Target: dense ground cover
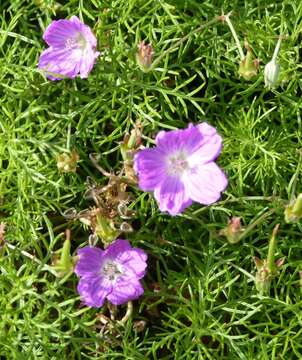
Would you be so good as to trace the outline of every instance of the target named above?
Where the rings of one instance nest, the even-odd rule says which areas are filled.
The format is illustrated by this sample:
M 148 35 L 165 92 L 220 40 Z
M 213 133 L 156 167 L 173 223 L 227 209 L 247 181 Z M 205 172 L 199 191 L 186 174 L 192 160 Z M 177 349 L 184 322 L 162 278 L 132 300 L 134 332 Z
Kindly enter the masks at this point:
M 101 1 L 3 0 L 0 5 L 0 165 L 0 222 L 6 223 L 5 242 L 1 238 L 0 279 L 0 354 L 3 359 L 302 359 L 301 326 L 301 291 L 299 277 L 301 266 L 301 225 L 284 223 L 284 206 L 301 191 L 301 33 L 302 5 L 297 1 L 165 1 L 131 0 Z M 107 171 L 118 172 L 122 162 L 118 145 L 139 120 L 143 126 L 142 143 L 150 147 L 158 130 L 181 128 L 204 121 L 216 127 L 223 139 L 224 147 L 217 163 L 228 175 L 229 185 L 220 201 L 208 207 L 195 204 L 176 217 L 161 213 L 152 195 L 131 186 L 134 200 L 131 205 L 136 214 L 131 220 L 134 232 L 123 236 L 148 253 L 148 272 L 144 279 L 145 293 L 134 305 L 132 317 L 124 324 L 105 324 L 101 315 L 109 316 L 107 307 L 96 309 L 81 306 L 76 289 L 78 280 L 76 275 L 56 277 L 50 267 L 56 250 L 62 248 L 67 227 L 72 231 L 72 254 L 88 242 L 89 230 L 78 221 L 70 221 L 62 214 L 71 207 L 79 211 L 93 205 L 85 196 L 87 175 L 103 186 L 109 181 L 92 165 L 89 153 L 100 153 L 100 163 Z M 102 53 L 88 78 L 53 82 L 46 79 L 37 68 L 38 57 L 46 45 L 42 39 L 43 32 L 51 20 L 77 15 L 92 28 L 98 40 L 98 49 Z M 198 32 L 194 32 L 201 24 L 220 15 L 222 10 L 234 12 L 231 18 L 242 44 L 245 36 L 256 57 L 261 59 L 259 73 L 248 82 L 238 75 L 239 55 L 230 31 L 225 23 L 217 21 Z M 252 257 L 266 258 L 268 250 L 268 241 L 276 224 L 280 224 L 277 239 L 276 258 L 286 258 L 267 295 L 258 294 L 254 282 L 256 268 Z M 136 65 L 135 56 L 138 42 L 145 39 L 153 44 L 156 58 L 187 34 L 189 38 L 164 56 L 153 71 L 145 73 Z M 283 41 L 278 60 L 281 65 L 280 85 L 273 91 L 264 88 L 263 67 L 271 58 L 279 33 L 289 36 Z M 231 245 L 219 234 L 232 216 L 240 216 L 247 231 L 238 244 Z M 80 158 L 76 172 L 64 173 L 58 171 L 57 156 L 75 148 Z M 116 318 L 121 319 L 127 309 L 120 306 Z

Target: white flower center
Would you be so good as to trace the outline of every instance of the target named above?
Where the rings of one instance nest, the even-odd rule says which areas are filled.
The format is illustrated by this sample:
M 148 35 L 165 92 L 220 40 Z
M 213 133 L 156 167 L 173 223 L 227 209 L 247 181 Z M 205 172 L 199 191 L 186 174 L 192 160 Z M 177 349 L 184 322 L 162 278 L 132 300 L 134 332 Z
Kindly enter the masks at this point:
M 176 176 L 181 176 L 185 171 L 189 169 L 189 164 L 187 160 L 187 155 L 182 151 L 180 151 L 176 153 L 167 157 L 167 170 L 169 175 Z
M 68 50 L 79 49 L 84 50 L 87 44 L 87 42 L 85 38 L 79 33 L 76 37 L 72 37 L 67 39 L 65 42 L 65 48 Z
M 107 260 L 103 265 L 101 269 L 101 274 L 106 277 L 111 281 L 114 281 L 118 279 L 123 273 L 121 265 L 111 260 Z

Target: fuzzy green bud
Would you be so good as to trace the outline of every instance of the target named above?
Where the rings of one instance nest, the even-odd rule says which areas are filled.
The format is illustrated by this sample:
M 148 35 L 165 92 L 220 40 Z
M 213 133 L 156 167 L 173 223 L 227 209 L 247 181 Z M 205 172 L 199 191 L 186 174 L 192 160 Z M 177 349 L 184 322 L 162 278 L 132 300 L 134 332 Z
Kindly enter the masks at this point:
M 278 273 L 278 269 L 284 264 L 285 258 L 281 258 L 275 261 L 276 237 L 277 232 L 279 228 L 279 224 L 275 226 L 269 242 L 268 254 L 266 259 L 262 260 L 254 256 L 254 260 L 257 270 L 255 278 L 255 285 L 257 290 L 260 294 L 264 295 L 269 293 L 271 283 L 274 277 L 276 277 Z
M 116 239 L 121 232 L 121 231 L 115 228 L 113 221 L 107 218 L 106 218 L 99 213 L 96 217 L 96 221 L 95 232 L 97 236 L 101 239 L 105 247 L 109 245 L 112 241 Z
M 294 223 L 299 221 L 302 217 L 302 193 L 300 194 L 299 194 L 297 198 L 288 204 L 285 208 L 284 214 L 285 218 L 285 221 L 288 223 Z
M 70 253 L 71 247 L 70 234 L 70 230 L 66 230 L 66 239 L 63 244 L 63 247 L 59 250 L 60 256 L 59 258 L 54 261 L 54 267 L 57 272 L 58 272 L 59 276 L 63 276 L 67 274 L 72 272 L 74 264 L 73 261 L 72 257 Z
M 68 153 L 63 153 L 57 156 L 57 166 L 60 172 L 68 173 L 69 172 L 76 172 L 77 162 L 78 164 L 79 159 L 79 155 L 77 151 L 76 150 L 72 150 L 70 154 Z
M 146 71 L 151 67 L 153 60 L 154 51 L 152 45 L 150 44 L 145 44 L 145 42 L 143 41 L 138 44 L 138 49 L 136 55 L 136 59 L 137 63 L 141 69 L 141 70 L 145 72 Z
M 249 80 L 253 77 L 257 75 L 259 67 L 259 60 L 254 58 L 251 48 L 247 45 L 246 44 L 247 49 L 247 53 L 245 57 L 241 61 L 239 65 L 239 75 L 243 77 L 245 80 Z
M 240 241 L 240 237 L 244 230 L 241 225 L 241 218 L 239 217 L 232 217 L 229 221 L 227 226 L 223 229 L 220 231 L 220 235 L 225 236 L 230 244 L 235 244 L 239 242 Z
M 267 266 L 267 261 L 265 260 L 261 260 L 257 258 L 254 259 L 254 260 L 258 269 L 258 270 L 255 277 L 255 285 L 258 292 L 262 295 L 268 294 L 270 289 L 271 282 L 273 278 L 272 274 L 270 274 L 270 273 Z M 259 264 L 261 262 L 262 262 L 262 266 L 257 265 L 257 260 Z

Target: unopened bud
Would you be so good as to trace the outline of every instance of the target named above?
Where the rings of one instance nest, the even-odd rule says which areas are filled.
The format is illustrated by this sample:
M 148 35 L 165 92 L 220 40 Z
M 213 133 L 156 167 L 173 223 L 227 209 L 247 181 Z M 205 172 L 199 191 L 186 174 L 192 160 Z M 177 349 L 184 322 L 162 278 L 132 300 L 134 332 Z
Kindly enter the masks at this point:
M 64 241 L 62 249 L 59 250 L 60 254 L 60 257 L 54 259 L 54 268 L 56 269 L 59 276 L 63 276 L 69 273 L 73 270 L 74 263 L 72 257 L 70 253 L 71 247 L 71 241 L 70 237 L 71 237 L 70 231 L 68 228 L 66 231 L 66 240 Z
M 128 132 L 124 137 L 123 141 L 120 145 L 120 149 L 123 160 L 124 169 L 126 178 L 132 182 L 137 184 L 137 180 L 133 165 L 133 158 L 135 153 L 141 145 L 142 131 L 142 126 L 138 120 L 134 127 L 129 134 Z
M 267 87 L 270 89 L 275 87 L 277 83 L 279 76 L 280 70 L 280 66 L 277 62 L 277 57 L 280 49 L 282 37 L 280 36 L 276 45 L 273 56 L 270 62 L 266 64 L 264 71 L 264 75 L 265 87 Z
M 229 243 L 234 244 L 238 243 L 240 240 L 240 236 L 243 232 L 244 230 L 241 225 L 241 218 L 239 217 L 232 217 L 229 221 L 227 226 L 225 228 L 220 231 L 220 235 L 225 236 L 227 239 Z
M 272 60 L 268 63 L 267 63 L 264 69 L 264 75 L 265 87 L 268 87 L 269 89 L 274 88 L 278 80 L 280 71 L 280 65 L 275 62 L 277 61 L 274 60 Z
M 57 156 L 57 166 L 60 172 L 66 172 L 64 173 L 72 172 L 76 172 L 77 162 L 78 164 L 79 159 L 79 155 L 77 151 L 75 150 L 71 150 L 73 151 L 69 154 L 67 153 L 63 153 Z
M 140 124 L 135 124 L 135 127 L 131 130 L 130 134 L 128 133 L 125 135 L 123 141 L 120 146 L 121 153 L 124 161 L 132 161 L 133 159 L 133 154 L 139 147 L 141 143 L 142 132 Z
M 252 51 L 248 44 L 246 44 L 247 53 L 243 60 L 242 59 L 239 65 L 239 75 L 243 77 L 245 80 L 249 80 L 253 77 L 257 75 L 259 67 L 259 60 L 254 58 Z
M 254 256 L 254 260 L 257 270 L 255 278 L 255 285 L 257 290 L 262 294 L 268 294 L 270 287 L 272 279 L 278 275 L 278 269 L 285 263 L 285 258 L 281 258 L 275 261 L 274 255 L 276 246 L 276 235 L 279 228 L 279 224 L 277 224 L 274 229 L 272 235 L 270 239 L 269 244 L 268 254 L 266 259 L 262 260 Z
M 257 268 L 257 272 L 255 278 L 255 285 L 258 292 L 263 295 L 268 293 L 270 289 L 271 282 L 273 277 L 268 268 L 266 260 L 261 260 L 257 258 L 253 258 Z
M 142 71 L 146 71 L 151 67 L 153 60 L 154 51 L 152 45 L 150 44 L 145 44 L 145 42 L 143 41 L 138 44 L 138 49 L 136 55 L 137 64 L 138 64 Z
M 147 323 L 145 320 L 138 320 L 133 323 L 133 330 L 137 332 L 138 333 L 139 333 L 145 330 Z
M 284 214 L 285 218 L 285 221 L 288 223 L 294 223 L 299 221 L 302 217 L 302 193 L 300 194 L 299 194 L 297 198 L 288 204 L 285 208 Z
M 113 221 L 107 218 L 106 218 L 99 213 L 98 213 L 96 217 L 96 221 L 95 232 L 99 237 L 102 241 L 105 247 L 107 247 L 112 241 L 116 239 L 121 232 L 121 231 L 115 228 L 114 223 Z

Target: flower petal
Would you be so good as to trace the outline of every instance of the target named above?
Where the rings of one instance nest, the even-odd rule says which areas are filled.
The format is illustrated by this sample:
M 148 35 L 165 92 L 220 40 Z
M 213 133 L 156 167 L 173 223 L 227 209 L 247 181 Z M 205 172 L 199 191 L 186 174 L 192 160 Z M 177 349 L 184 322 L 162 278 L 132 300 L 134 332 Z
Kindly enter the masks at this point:
M 165 132 L 167 131 L 161 131 L 157 134 L 156 139 L 156 143 L 161 152 L 166 155 L 170 155 L 176 152 L 183 150 L 189 155 L 195 151 L 199 148 L 203 138 L 201 131 L 197 127 L 190 124 L 187 129 L 176 130 Z
M 211 163 L 204 164 L 193 169 L 184 176 L 183 179 L 185 186 L 185 190 L 188 196 L 194 201 L 198 202 L 202 204 L 207 205 L 211 204 L 217 201 L 220 197 L 222 192 L 226 187 L 228 183 L 227 179 L 224 173 L 214 162 L 209 162 Z
M 95 36 L 91 30 L 89 26 L 86 25 L 79 20 L 77 16 L 72 16 L 70 19 L 70 21 L 74 24 L 84 37 L 89 43 L 92 48 L 95 48 L 97 45 L 97 40 Z
M 151 149 L 145 149 L 140 151 L 135 155 L 134 160 L 134 169 L 138 175 L 139 181 L 139 186 L 142 190 L 147 191 L 155 190 L 154 189 L 161 184 L 165 177 L 165 160 L 163 155 L 158 149 L 155 148 Z
M 203 122 L 196 126 L 202 136 L 202 140 L 199 145 L 199 148 L 189 156 L 189 163 L 191 167 L 201 164 L 207 163 L 207 162 L 215 160 L 219 154 L 222 148 L 222 139 L 220 135 L 218 135 L 216 129 L 207 123 Z
M 222 147 L 222 137 L 217 134 L 205 138 L 204 142 L 201 145 L 199 149 L 189 156 L 188 157 L 189 166 L 192 167 L 203 164 L 215 160 L 221 151 Z
M 60 80 L 65 76 L 71 78 L 76 77 L 79 71 L 79 61 L 81 58 L 81 51 L 76 49 L 71 51 L 64 49 L 58 49 L 50 47 L 42 52 L 39 59 L 39 68 L 45 71 L 47 77 L 53 80 Z
M 98 275 L 93 277 L 83 277 L 81 278 L 77 287 L 77 290 L 80 295 L 81 299 L 87 306 L 94 307 L 101 307 L 104 303 L 105 299 L 112 291 L 112 285 L 109 281 L 104 278 L 100 278 Z
M 216 128 L 210 125 L 206 122 L 203 122 L 197 125 L 198 130 L 201 132 L 201 133 L 203 137 L 209 137 L 213 136 L 218 133 L 217 132 Z
M 167 176 L 164 181 L 159 187 L 154 190 L 154 195 L 159 204 L 160 211 L 167 211 L 171 215 L 176 215 L 182 212 L 186 207 L 190 206 L 192 202 L 188 195 L 186 194 L 185 189 L 183 182 L 176 177 L 172 176 Z
M 123 278 L 120 278 L 118 282 L 117 282 L 112 290 L 112 291 L 107 297 L 110 302 L 115 305 L 121 305 L 126 303 L 131 300 L 135 300 L 136 299 L 144 293 L 144 289 L 140 283 L 137 279 L 131 279 L 131 282 L 127 277 L 123 282 Z
M 100 53 L 98 52 L 93 51 L 90 47 L 89 49 L 86 49 L 85 52 L 81 58 L 79 68 L 80 76 L 83 80 L 83 78 L 87 78 L 92 69 L 96 59 L 98 57 Z
M 109 258 L 112 260 L 116 260 L 120 254 L 121 254 L 132 249 L 132 248 L 128 240 L 118 239 L 117 240 L 110 244 L 106 250 L 104 251 L 107 259 Z
M 145 276 L 147 264 L 147 255 L 142 249 L 136 248 L 132 248 L 132 249 L 124 252 L 118 255 L 116 259 L 123 266 L 123 270 L 126 275 L 131 277 L 135 276 L 139 279 L 140 279 Z
M 67 40 L 68 39 L 76 38 L 79 33 L 79 26 L 72 21 L 64 19 L 60 19 L 62 20 L 53 21 L 46 29 L 43 35 L 44 40 L 48 45 L 53 47 L 64 48 Z
M 99 273 L 100 270 L 103 263 L 104 253 L 104 251 L 96 247 L 90 247 L 88 246 L 78 250 L 78 253 L 79 259 L 75 267 L 75 273 L 79 276 L 91 276 L 91 275 Z

